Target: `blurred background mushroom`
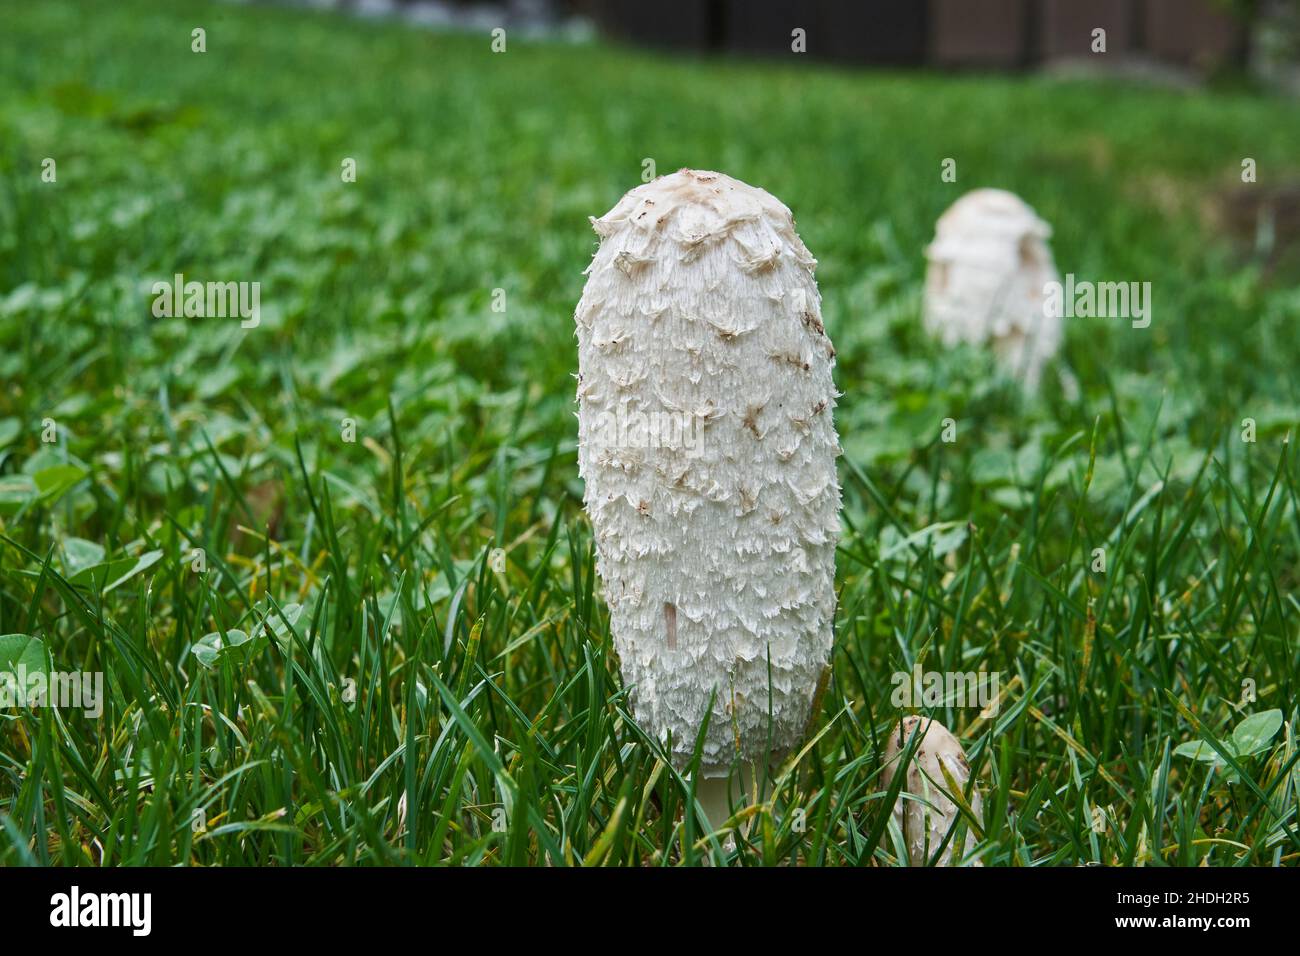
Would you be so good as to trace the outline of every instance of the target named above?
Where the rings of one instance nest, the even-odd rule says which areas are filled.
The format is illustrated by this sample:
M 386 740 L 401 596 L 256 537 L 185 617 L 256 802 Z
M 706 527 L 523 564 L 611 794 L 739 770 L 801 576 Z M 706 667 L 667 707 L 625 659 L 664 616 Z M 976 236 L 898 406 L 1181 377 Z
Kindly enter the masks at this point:
M 1063 337 L 1062 316 L 1048 314 L 1044 307 L 1046 284 L 1060 280 L 1047 242 L 1052 230 L 1030 207 L 1012 193 L 994 189 L 976 189 L 956 201 L 937 221 L 934 241 L 925 249 L 929 265 L 925 285 L 924 323 L 928 332 L 950 348 L 960 343 L 991 346 L 1003 370 L 1031 392 L 1037 390 L 1044 368 L 1060 348 Z

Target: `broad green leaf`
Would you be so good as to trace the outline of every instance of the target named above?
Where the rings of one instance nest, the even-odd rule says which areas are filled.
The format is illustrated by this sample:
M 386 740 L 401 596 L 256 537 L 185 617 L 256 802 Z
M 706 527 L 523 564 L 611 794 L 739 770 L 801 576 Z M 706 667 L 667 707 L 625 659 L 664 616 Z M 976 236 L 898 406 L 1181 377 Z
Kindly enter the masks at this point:
M 1235 751 L 1235 756 L 1250 756 L 1267 749 L 1272 739 L 1284 723 L 1281 709 L 1274 709 L 1251 715 L 1238 724 L 1231 734 L 1231 744 Z
M 105 555 L 105 549 L 97 543 L 79 537 L 69 537 L 62 540 L 63 562 L 66 577 L 71 578 L 83 570 L 103 562 Z
M 1013 482 L 1015 462 L 1013 454 L 1008 450 L 1000 448 L 982 448 L 971 455 L 970 476 L 975 483 L 984 486 Z
M 0 687 L 11 694 L 19 689 L 18 678 L 19 668 L 26 675 L 37 673 L 50 674 L 49 659 L 43 642 L 39 639 L 25 634 L 0 635 Z
M 1018 510 L 1030 507 L 1034 499 L 1027 491 L 1017 487 L 1003 487 L 993 490 L 988 497 L 1001 507 L 1012 510 Z
M 158 549 L 135 558 L 131 557 L 118 558 L 83 568 L 72 576 L 69 580 L 72 585 L 110 592 L 129 579 L 143 572 L 161 560 L 163 552 Z
M 1196 740 L 1180 744 L 1174 751 L 1175 755 L 1200 761 L 1213 763 L 1222 761 L 1219 755 L 1206 741 Z
M 1222 745 L 1236 759 L 1253 755 L 1265 750 L 1283 723 L 1282 711 L 1276 709 L 1252 715 L 1240 722 L 1229 737 L 1223 738 Z M 1181 744 L 1173 750 L 1176 755 L 1200 761 L 1222 765 L 1224 759 L 1204 740 L 1195 740 Z
M 941 558 L 956 550 L 965 542 L 968 532 L 967 524 L 959 523 L 955 527 L 941 532 L 936 531 L 932 539 L 932 553 L 935 558 Z
M 28 282 L 17 287 L 6 296 L 0 299 L 0 315 L 12 316 L 20 313 L 36 300 L 40 288 L 34 283 Z
M 303 605 L 295 603 L 291 603 L 282 606 L 283 620 L 278 612 L 271 610 L 266 619 L 266 624 L 271 630 L 278 643 L 282 646 L 287 646 L 291 638 L 291 631 L 284 621 L 286 620 L 296 628 L 303 611 Z
M 160 550 L 155 550 L 146 553 L 135 559 L 134 563 L 111 582 L 105 589 L 105 593 L 110 592 L 129 579 L 145 571 L 162 559 L 164 553 Z
M 72 464 L 59 464 L 37 472 L 32 476 L 41 500 L 46 503 L 53 503 L 85 477 L 87 473 L 84 469 Z
M 0 515 L 13 515 L 35 500 L 37 495 L 37 489 L 33 480 L 28 475 L 10 475 L 0 477 Z
M 191 648 L 192 652 L 203 666 L 210 668 L 216 667 L 221 661 L 237 656 L 244 659 L 246 652 L 255 652 L 267 643 L 265 638 L 255 639 L 243 630 L 233 629 L 227 631 L 224 637 L 220 632 L 210 633 L 199 639 Z
M 941 557 L 960 546 L 967 536 L 967 525 L 962 522 L 945 522 L 925 527 L 903 538 L 892 526 L 886 526 L 881 532 L 878 543 L 881 560 L 889 560 L 900 555 L 909 553 L 909 548 L 929 545 L 935 557 Z

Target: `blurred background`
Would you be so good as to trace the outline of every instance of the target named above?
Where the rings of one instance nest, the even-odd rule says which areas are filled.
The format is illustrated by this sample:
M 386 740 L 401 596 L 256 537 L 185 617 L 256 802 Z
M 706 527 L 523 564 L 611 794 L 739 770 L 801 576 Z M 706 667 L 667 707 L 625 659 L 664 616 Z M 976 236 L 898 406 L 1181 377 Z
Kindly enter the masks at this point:
M 641 45 L 681 51 L 775 56 L 790 53 L 790 29 L 801 26 L 812 38 L 807 47 L 808 56 L 846 63 L 917 67 L 1006 69 L 1077 68 L 1144 75 L 1173 84 L 1195 82 L 1198 78 L 1234 73 L 1300 92 L 1300 74 L 1295 65 L 1300 19 L 1294 0 L 964 0 L 919 0 L 909 3 L 869 0 L 853 3 L 819 0 L 678 0 L 642 4 L 617 0 L 487 0 L 302 0 L 309 5 L 373 17 L 395 17 L 426 27 L 463 28 L 511 26 L 536 34 L 551 32 L 580 36 L 594 29 L 607 37 Z M 1108 57 L 1098 60 L 1091 57 L 1094 28 L 1106 30 Z

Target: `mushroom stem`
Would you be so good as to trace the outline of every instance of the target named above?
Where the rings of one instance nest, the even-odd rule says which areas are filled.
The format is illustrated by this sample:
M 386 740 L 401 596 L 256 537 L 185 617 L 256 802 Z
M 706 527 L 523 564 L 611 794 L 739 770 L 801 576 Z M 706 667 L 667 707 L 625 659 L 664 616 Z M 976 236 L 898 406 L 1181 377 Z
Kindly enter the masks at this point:
M 702 775 L 696 778 L 696 799 L 703 809 L 707 821 L 698 821 L 702 832 L 715 832 L 722 828 L 731 817 L 733 804 L 737 812 L 768 798 L 770 794 L 770 774 L 763 774 L 761 765 L 756 762 L 742 762 L 730 776 L 707 777 Z M 752 818 L 741 824 L 741 831 L 747 834 Z

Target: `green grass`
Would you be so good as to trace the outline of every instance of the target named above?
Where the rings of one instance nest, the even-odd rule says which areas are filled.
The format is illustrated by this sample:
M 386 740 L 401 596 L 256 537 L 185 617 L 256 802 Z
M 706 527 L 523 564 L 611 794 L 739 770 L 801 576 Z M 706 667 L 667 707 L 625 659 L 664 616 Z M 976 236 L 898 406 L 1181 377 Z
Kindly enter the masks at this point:
M 1300 107 L 1238 93 L 1185 94 L 1027 78 L 853 73 L 794 58 L 778 64 L 677 61 L 603 47 L 510 43 L 494 56 L 485 37 L 448 37 L 292 10 L 145 2 L 0 4 L 0 631 L 39 638 L 58 669 L 106 673 L 103 717 L 50 708 L 0 711 L 0 864 L 626 864 L 898 864 L 900 843 L 879 778 L 895 670 L 998 671 L 1005 694 L 996 716 L 948 706 L 934 712 L 965 742 L 988 808 L 976 852 L 986 865 L 1294 863 L 1300 856 L 1296 688 L 1300 664 L 1300 488 L 1292 435 L 1300 417 L 1300 283 L 1293 259 L 1272 266 L 1209 226 L 1204 212 L 1255 157 L 1262 187 L 1300 171 Z M 713 167 L 772 191 L 792 208 L 818 266 L 827 329 L 837 345 L 844 514 L 834 666 L 814 738 L 732 848 L 682 812 L 688 788 L 631 721 L 613 652 L 576 470 L 573 311 L 596 240 L 587 223 L 638 182 L 647 156 L 661 171 Z M 919 330 L 922 249 L 941 210 L 978 185 L 1013 188 L 1053 224 L 1057 265 L 1083 278 L 1151 281 L 1155 312 L 1146 331 L 1116 320 L 1071 320 L 1064 360 L 1082 385 L 1076 401 L 1051 382 L 1040 402 L 1021 402 L 976 352 L 941 353 Z M 180 271 L 190 278 L 261 282 L 262 324 L 151 316 L 149 286 Z M 1277 710 L 1287 725 L 1249 755 L 1230 735 L 1247 715 Z M 235 629 L 255 638 L 214 656 L 206 637 Z M 1200 740 L 1231 767 L 1173 753 Z M 207 28 L 207 53 L 189 52 L 193 27 Z M 958 160 L 958 183 L 939 180 L 944 157 Z M 357 159 L 357 183 L 340 182 L 343 157 Z M 43 158 L 57 159 L 57 183 L 40 181 Z M 957 420 L 957 442 L 938 440 L 947 417 Z M 1256 420 L 1257 442 L 1242 442 L 1242 419 Z

